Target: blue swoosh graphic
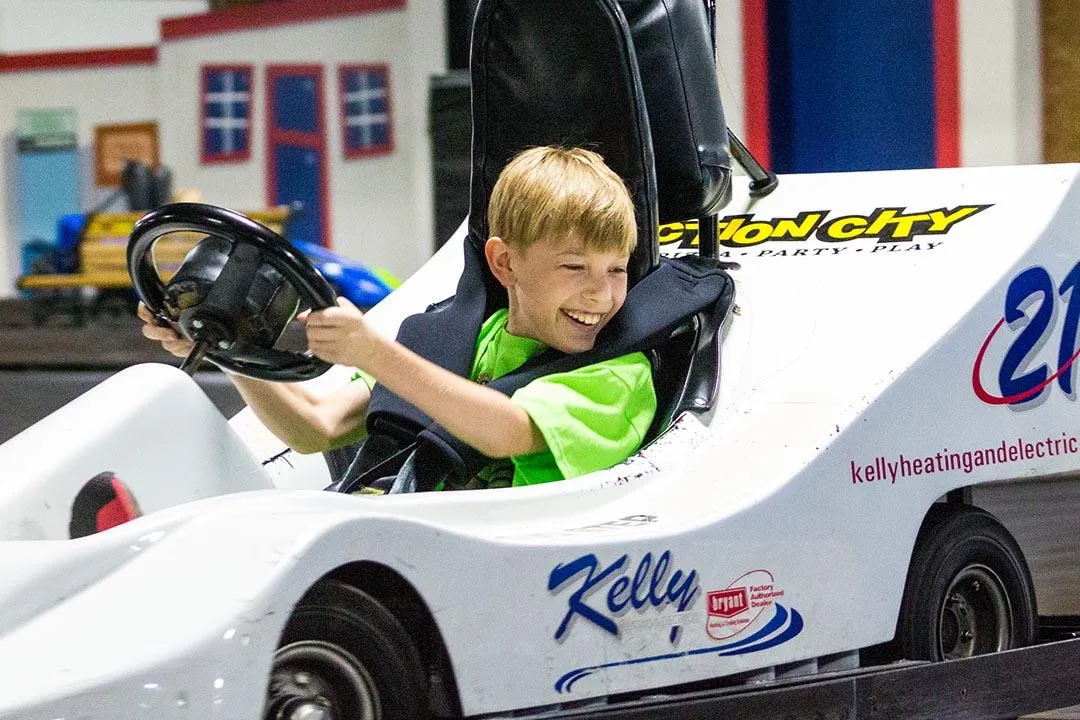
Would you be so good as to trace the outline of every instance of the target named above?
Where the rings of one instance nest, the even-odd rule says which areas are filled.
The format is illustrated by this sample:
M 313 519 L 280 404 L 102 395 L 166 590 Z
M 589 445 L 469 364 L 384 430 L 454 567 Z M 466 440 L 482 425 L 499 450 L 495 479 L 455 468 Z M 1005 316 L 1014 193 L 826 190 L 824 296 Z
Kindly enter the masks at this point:
M 740 648 L 725 652 L 717 653 L 721 656 L 730 656 L 744 654 L 758 651 L 770 648 L 781 644 L 791 639 L 801 633 L 804 625 L 802 617 L 797 611 L 791 610 L 791 623 L 782 633 L 757 645 Z
M 570 693 L 575 682 L 599 670 L 641 664 L 697 655 L 714 653 L 720 656 L 740 655 L 768 649 L 784 643 L 800 634 L 804 628 L 804 622 L 800 613 L 795 609 L 789 610 L 778 603 L 774 605 L 776 612 L 769 622 L 753 634 L 741 640 L 723 645 L 712 645 L 689 650 L 609 663 L 572 670 L 558 679 L 554 686 L 557 693 Z M 772 637 L 768 637 L 782 628 L 782 631 Z

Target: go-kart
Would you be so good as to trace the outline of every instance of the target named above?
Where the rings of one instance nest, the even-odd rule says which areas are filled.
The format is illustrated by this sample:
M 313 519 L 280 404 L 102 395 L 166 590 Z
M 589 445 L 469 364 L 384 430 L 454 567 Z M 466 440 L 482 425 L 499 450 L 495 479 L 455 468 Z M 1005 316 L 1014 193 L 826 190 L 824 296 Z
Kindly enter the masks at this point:
M 664 3 L 682 58 L 667 61 L 652 2 L 481 0 L 473 39 L 474 205 L 469 220 L 426 265 L 367 315 L 388 335 L 485 285 L 475 250 L 490 184 L 512 145 L 555 141 L 568 127 L 593 131 L 610 164 L 632 181 L 643 239 L 634 260 L 640 286 L 690 255 L 735 284 L 676 324 L 654 347 L 661 410 L 653 438 L 619 466 L 549 485 L 481 491 L 406 493 L 367 498 L 321 490 L 335 480 L 328 459 L 288 451 L 246 411 L 225 421 L 184 371 L 159 364 L 126 369 L 0 447 L 0 662 L 0 718 L 292 718 L 537 717 L 614 698 L 851 669 L 868 657 L 946 660 L 1019 647 L 1035 640 L 1037 591 L 1020 545 L 1000 520 L 976 506 L 980 491 L 1007 481 L 1035 489 L 1070 478 L 1080 465 L 1080 441 L 1072 429 L 1080 267 L 1071 238 L 1080 210 L 1075 166 L 785 176 L 775 193 L 728 183 L 723 156 L 704 157 L 689 201 L 672 193 L 673 152 L 722 142 L 724 130 L 688 141 L 679 123 L 692 113 L 666 83 L 662 114 L 645 116 L 642 64 L 654 88 L 665 63 L 687 72 L 688 47 L 707 47 L 707 21 L 696 0 Z M 198 343 L 186 369 L 204 358 L 234 372 L 275 380 L 302 380 L 321 392 L 348 381 L 352 371 L 273 344 L 297 309 L 332 304 L 334 294 L 303 257 L 245 218 L 212 208 L 172 205 L 148 216 L 133 235 L 128 264 L 144 302 Z M 85 480 L 106 468 L 124 480 L 143 516 L 81 539 L 68 539 L 71 503 Z M 207 235 L 168 285 L 143 262 L 156 237 L 175 229 Z M 536 93 L 533 72 L 560 84 L 551 97 Z M 587 60 L 592 72 L 550 76 Z M 516 62 L 511 49 L 524 47 L 530 62 Z M 688 270 L 675 283 L 697 282 Z

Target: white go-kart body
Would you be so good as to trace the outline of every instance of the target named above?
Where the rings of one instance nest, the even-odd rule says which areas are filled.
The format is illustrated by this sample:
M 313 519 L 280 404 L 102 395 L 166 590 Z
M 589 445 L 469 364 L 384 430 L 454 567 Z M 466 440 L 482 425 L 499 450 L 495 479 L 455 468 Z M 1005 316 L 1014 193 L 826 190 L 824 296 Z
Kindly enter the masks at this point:
M 853 666 L 858 650 L 893 638 L 916 534 L 930 506 L 952 490 L 1006 481 L 1066 478 L 1080 467 L 1080 434 L 1075 425 L 1080 202 L 1076 165 L 788 176 L 770 197 L 752 201 L 740 181 L 720 223 L 721 253 L 735 263 L 736 307 L 723 329 L 721 381 L 713 410 L 704 416 L 684 415 L 656 440 L 620 466 L 547 486 L 369 498 L 320 491 L 330 481 L 322 457 L 285 454 L 247 411 L 226 422 L 188 376 L 163 364 L 128 368 L 0 447 L 0 718 L 260 718 L 275 650 L 296 603 L 318 580 L 343 567 L 385 567 L 415 590 L 445 647 L 463 716 L 536 709 L 775 668 Z M 66 539 L 72 498 L 86 479 L 108 468 L 127 484 L 145 512 L 139 519 L 80 540 Z M 369 314 L 379 328 L 392 335 L 402 318 L 452 293 L 461 267 L 461 231 L 419 272 Z M 660 232 L 663 253 L 687 253 L 694 227 L 670 225 Z M 347 368 L 311 381 L 319 389 L 348 381 Z

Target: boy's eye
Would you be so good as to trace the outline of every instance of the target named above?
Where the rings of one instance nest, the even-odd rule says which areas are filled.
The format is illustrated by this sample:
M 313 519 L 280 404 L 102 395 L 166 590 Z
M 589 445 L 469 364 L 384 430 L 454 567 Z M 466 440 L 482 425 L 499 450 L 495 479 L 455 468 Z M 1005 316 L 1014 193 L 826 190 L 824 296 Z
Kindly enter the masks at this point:
M 618 266 L 611 268 L 611 272 L 620 274 L 624 274 L 627 272 L 627 268 L 624 266 Z
M 569 263 L 565 263 L 561 265 L 565 269 L 576 271 L 583 270 L 585 266 L 583 264 Z

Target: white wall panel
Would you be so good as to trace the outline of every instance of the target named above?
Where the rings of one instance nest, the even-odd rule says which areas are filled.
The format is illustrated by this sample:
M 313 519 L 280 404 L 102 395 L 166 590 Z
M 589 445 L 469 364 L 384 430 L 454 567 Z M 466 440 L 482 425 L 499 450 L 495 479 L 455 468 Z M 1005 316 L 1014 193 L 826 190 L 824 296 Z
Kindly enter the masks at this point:
M 0 0 L 0 53 L 20 53 L 75 49 L 155 45 L 160 40 L 159 19 L 205 12 L 209 5 L 208 0 Z
M 960 130 L 961 164 L 965 166 L 996 165 L 1038 162 L 1041 158 L 1041 84 L 1039 78 L 1039 20 L 1037 4 L 1026 0 L 958 0 L 960 96 Z
M 743 67 L 742 0 L 716 0 L 716 52 L 718 80 L 727 123 L 738 136 L 743 137 L 747 107 L 753 108 L 755 98 L 746 98 Z
M 240 209 L 266 206 L 266 66 L 284 64 L 322 65 L 324 69 L 324 101 L 326 122 L 331 244 L 337 252 L 408 276 L 430 255 L 433 244 L 431 156 L 427 116 L 428 78 L 445 67 L 443 37 L 441 2 L 415 0 L 406 11 L 388 11 L 259 30 L 168 41 L 160 46 L 161 124 L 165 162 L 173 168 L 175 185 L 198 188 L 206 201 Z M 245 163 L 202 166 L 199 155 L 199 82 L 201 65 L 222 63 L 252 64 L 255 71 L 251 159 Z M 340 64 L 385 63 L 389 65 L 395 148 L 391 155 L 347 160 L 343 156 L 337 73 Z

